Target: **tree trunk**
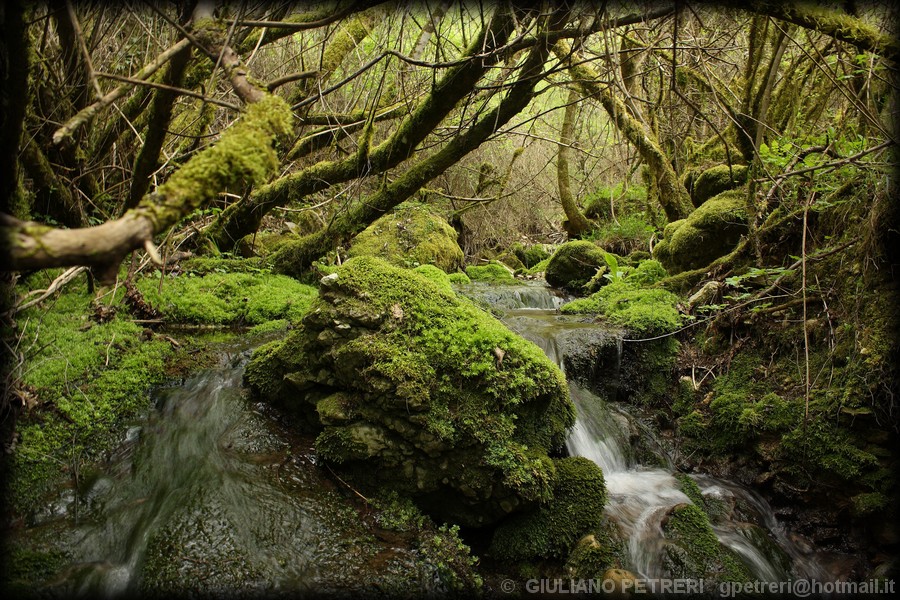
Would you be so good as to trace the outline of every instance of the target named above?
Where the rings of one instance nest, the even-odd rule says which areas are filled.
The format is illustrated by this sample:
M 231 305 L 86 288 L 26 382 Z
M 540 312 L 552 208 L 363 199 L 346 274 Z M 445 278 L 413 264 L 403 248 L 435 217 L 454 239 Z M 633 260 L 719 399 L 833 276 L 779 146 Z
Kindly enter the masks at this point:
M 586 233 L 592 230 L 594 226 L 592 222 L 586 218 L 579 208 L 571 191 L 569 167 L 569 158 L 574 137 L 573 133 L 575 117 L 577 112 L 579 95 L 575 90 L 570 90 L 563 119 L 558 148 L 557 163 L 557 177 L 560 200 L 567 219 L 566 231 L 570 239 L 580 238 Z
M 692 205 L 686 188 L 682 185 L 653 133 L 645 129 L 642 124 L 631 116 L 623 102 L 611 93 L 610 88 L 601 88 L 596 82 L 601 79 L 588 64 L 580 59 L 572 60 L 573 53 L 565 42 L 558 42 L 554 48 L 554 52 L 566 65 L 572 77 L 574 84 L 580 88 L 584 96 L 597 98 L 610 116 L 616 126 L 629 142 L 635 146 L 657 182 L 659 193 L 659 201 L 669 222 L 684 218 L 692 211 Z

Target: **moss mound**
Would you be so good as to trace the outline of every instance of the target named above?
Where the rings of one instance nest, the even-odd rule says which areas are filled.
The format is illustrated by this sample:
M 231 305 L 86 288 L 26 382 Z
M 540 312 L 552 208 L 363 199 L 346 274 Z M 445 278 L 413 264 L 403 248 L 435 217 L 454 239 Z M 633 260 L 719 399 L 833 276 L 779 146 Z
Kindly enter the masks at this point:
M 654 256 L 671 274 L 703 267 L 732 250 L 748 229 L 746 214 L 744 210 L 745 192 L 740 190 L 731 190 L 718 195 L 711 199 L 695 210 L 685 219 L 673 222 L 666 226 L 663 239 L 654 249 Z
M 434 213 L 424 204 L 408 202 L 400 205 L 392 212 L 381 217 L 354 238 L 347 256 L 377 256 L 396 266 L 413 267 L 423 264 L 432 264 L 448 273 L 462 267 L 464 255 L 457 242 L 457 233 L 444 218 Z
M 690 193 L 692 202 L 695 207 L 699 207 L 710 199 L 724 192 L 740 186 L 746 182 L 749 170 L 746 165 L 718 165 L 700 173 L 692 182 Z
M 627 271 L 627 275 L 615 279 L 587 298 L 577 299 L 563 306 L 561 312 L 571 314 L 595 314 L 604 316 L 611 322 L 627 329 L 632 335 L 651 336 L 671 332 L 678 328 L 682 322 L 682 317 L 677 308 L 679 298 L 675 294 L 661 288 L 649 287 L 666 277 L 666 272 L 657 261 L 649 260 L 641 262 L 637 268 Z
M 495 283 L 511 283 L 515 281 L 514 277 L 505 266 L 496 262 L 492 262 L 488 264 L 480 266 L 468 266 L 465 270 L 467 276 L 473 281 L 477 281 Z
M 459 272 L 449 273 L 448 276 L 449 282 L 452 284 L 459 284 L 463 285 L 471 283 L 471 279 L 465 273 Z
M 23 345 L 28 367 L 22 371 L 17 393 L 27 408 L 20 416 L 16 425 L 19 438 L 10 462 L 9 505 L 13 510 L 26 512 L 35 508 L 48 486 L 72 477 L 71 470 L 85 467 L 118 442 L 117 427 L 148 406 L 148 388 L 165 380 L 168 361 L 174 354 L 172 345 L 160 336 L 144 336 L 143 328 L 124 313 L 97 323 L 87 318 L 94 294 L 88 293 L 84 278 L 71 282 L 49 308 L 39 305 L 17 314 L 23 340 L 39 340 L 40 344 Z M 124 290 L 120 288 L 107 313 L 115 316 Z M 58 272 L 48 271 L 39 274 L 50 282 Z
M 394 267 L 379 259 L 359 256 L 323 279 L 320 295 L 298 327 L 283 340 L 258 349 L 246 371 L 245 380 L 258 397 L 278 401 L 303 416 L 318 432 L 316 450 L 363 488 L 389 488 L 413 497 L 427 511 L 464 525 L 482 525 L 551 496 L 554 468 L 546 453 L 561 446 L 574 415 L 564 376 L 537 346 L 518 337 L 466 299 L 412 271 Z
M 511 517 L 496 529 L 489 551 L 491 555 L 503 560 L 517 561 L 544 558 L 565 559 L 583 537 L 600 528 L 603 521 L 603 511 L 607 498 L 605 484 L 602 471 L 595 463 L 583 457 L 569 457 L 552 461 L 556 472 L 551 499 L 532 511 Z
M 143 278 L 137 281 L 136 286 L 152 306 L 163 313 L 167 321 L 183 323 L 225 325 L 258 325 L 277 320 L 298 321 L 317 293 L 314 287 L 305 285 L 290 277 L 268 273 L 257 269 L 255 273 L 247 272 L 221 272 L 223 267 L 200 276 L 190 273 L 165 279 L 160 289 L 158 278 Z
M 445 289 L 451 289 L 451 281 L 450 277 L 447 273 L 431 264 L 419 265 L 414 270 L 415 272 L 427 278 Z
M 541 244 L 532 245 L 527 247 L 519 243 L 515 243 L 510 249 L 526 269 L 530 269 L 542 261 L 550 258 L 551 254 L 547 250 L 545 246 Z
M 579 240 L 562 244 L 548 262 L 545 272 L 545 278 L 548 284 L 575 292 L 581 292 L 584 285 L 593 278 L 599 268 L 606 265 L 605 252 L 591 241 Z

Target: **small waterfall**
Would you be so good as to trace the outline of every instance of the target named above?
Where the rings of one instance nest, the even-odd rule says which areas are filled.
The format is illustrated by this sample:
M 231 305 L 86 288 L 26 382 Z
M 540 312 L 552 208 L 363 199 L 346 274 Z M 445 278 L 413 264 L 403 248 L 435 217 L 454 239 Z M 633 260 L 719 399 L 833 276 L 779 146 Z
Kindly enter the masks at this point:
M 569 378 L 570 392 L 578 417 L 566 443 L 568 453 L 591 459 L 603 469 L 609 497 L 606 512 L 618 525 L 627 542 L 628 568 L 641 578 L 663 578 L 669 576 L 664 570 L 662 557 L 666 543 L 661 523 L 675 505 L 693 502 L 683 491 L 674 473 L 671 458 L 662 448 L 650 429 L 614 402 L 608 402 Z M 798 577 L 826 579 L 824 572 L 803 555 L 777 522 L 770 507 L 759 495 L 732 483 L 701 475 L 693 477 L 704 497 L 734 507 L 731 513 L 713 520 L 713 530 L 720 542 L 740 558 L 752 576 L 761 581 L 784 581 Z M 480 299 L 492 294 L 492 307 L 508 307 L 504 321 L 510 328 L 539 346 L 565 371 L 565 364 L 572 358 L 567 351 L 592 346 L 615 349 L 612 372 L 591 375 L 607 380 L 608 396 L 615 400 L 623 357 L 623 337 L 620 332 L 604 332 L 599 326 L 561 315 L 549 307 L 552 291 L 545 287 L 544 297 L 532 285 L 524 295 L 510 285 L 475 294 Z M 650 460 L 652 464 L 642 464 L 633 448 L 641 444 L 643 462 Z M 526 300 L 532 304 L 527 306 L 520 305 Z

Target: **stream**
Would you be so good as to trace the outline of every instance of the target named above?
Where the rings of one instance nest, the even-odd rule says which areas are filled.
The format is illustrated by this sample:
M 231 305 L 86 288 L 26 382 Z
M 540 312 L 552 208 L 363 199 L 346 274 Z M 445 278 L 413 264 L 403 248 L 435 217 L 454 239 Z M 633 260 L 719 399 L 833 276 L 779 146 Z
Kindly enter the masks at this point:
M 80 475 L 77 487 L 64 488 L 55 500 L 36 510 L 13 540 L 34 551 L 64 552 L 66 568 L 48 575 L 39 596 L 115 597 L 140 594 L 259 595 L 288 595 L 387 596 L 432 594 L 436 588 L 434 568 L 405 543 L 372 534 L 342 491 L 317 465 L 311 438 L 298 437 L 268 405 L 251 403 L 241 395 L 241 378 L 254 340 L 244 340 L 223 350 L 221 364 L 153 393 L 154 408 L 131 425 L 119 447 L 97 471 Z M 627 539 L 627 569 L 643 579 L 664 578 L 661 558 L 665 543 L 660 524 L 670 507 L 691 501 L 680 491 L 670 457 L 653 433 L 629 407 L 604 400 L 573 382 L 569 388 L 579 416 L 566 444 L 570 454 L 590 458 L 603 469 L 609 496 L 607 512 Z M 827 579 L 813 559 L 795 545 L 762 496 L 738 485 L 705 475 L 691 474 L 705 497 L 721 501 L 727 515 L 712 522 L 718 539 L 736 553 L 758 580 Z M 473 284 L 460 291 L 501 315 L 507 326 L 540 346 L 562 369 L 567 349 L 599 336 L 611 336 L 621 352 L 621 334 L 556 312 L 568 298 L 543 285 L 481 286 Z
M 568 454 L 589 458 L 603 470 L 609 497 L 606 512 L 627 540 L 627 563 L 623 566 L 643 580 L 657 580 L 673 577 L 663 569 L 665 542 L 661 524 L 673 506 L 692 502 L 680 489 L 672 459 L 651 430 L 630 407 L 618 402 L 605 400 L 570 379 L 570 394 L 577 410 L 577 420 L 567 440 Z M 765 582 L 805 579 L 822 581 L 832 579 L 810 553 L 803 551 L 777 521 L 770 506 L 759 494 L 735 483 L 700 474 L 690 474 L 706 499 L 726 508 L 723 516 L 713 520 L 713 529 L 720 542 L 736 553 L 754 579 Z M 509 328 L 538 345 L 565 372 L 566 351 L 592 343 L 614 344 L 618 354 L 617 368 L 606 377 L 617 378 L 622 355 L 623 332 L 615 329 L 603 330 L 601 325 L 585 323 L 583 317 L 563 315 L 556 310 L 569 299 L 557 291 L 542 285 L 496 286 L 489 288 L 473 285 L 463 293 L 492 307 Z
M 179 384 L 153 392 L 154 408 L 129 428 L 123 442 L 100 471 L 82 474 L 79 489 L 64 489 L 56 500 L 35 513 L 19 538 L 24 547 L 65 552 L 68 565 L 34 592 L 38 596 L 100 598 L 171 595 L 296 597 L 329 595 L 337 597 L 414 595 L 434 588 L 434 570 L 404 544 L 376 538 L 364 525 L 358 513 L 316 464 L 312 438 L 295 437 L 266 404 L 253 404 L 241 395 L 242 374 L 250 354 L 250 341 L 224 351 L 219 367 L 200 371 Z

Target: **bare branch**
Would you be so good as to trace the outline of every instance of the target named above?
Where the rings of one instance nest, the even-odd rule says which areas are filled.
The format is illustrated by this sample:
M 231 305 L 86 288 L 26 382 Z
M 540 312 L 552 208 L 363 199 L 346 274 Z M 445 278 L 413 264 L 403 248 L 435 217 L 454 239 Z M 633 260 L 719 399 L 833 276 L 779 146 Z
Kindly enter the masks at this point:
M 53 143 L 57 145 L 69 137 L 79 128 L 90 122 L 101 111 L 123 95 L 131 86 L 119 86 L 92 104 L 84 108 L 69 120 L 53 134 Z M 132 83 L 143 82 L 152 75 L 175 55 L 191 43 L 187 40 L 181 40 L 159 55 L 155 60 L 144 67 L 133 77 L 127 80 Z

